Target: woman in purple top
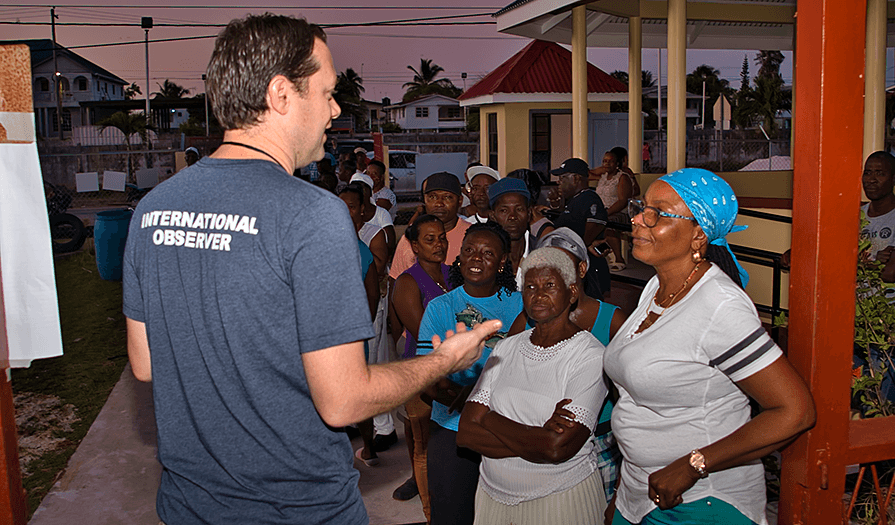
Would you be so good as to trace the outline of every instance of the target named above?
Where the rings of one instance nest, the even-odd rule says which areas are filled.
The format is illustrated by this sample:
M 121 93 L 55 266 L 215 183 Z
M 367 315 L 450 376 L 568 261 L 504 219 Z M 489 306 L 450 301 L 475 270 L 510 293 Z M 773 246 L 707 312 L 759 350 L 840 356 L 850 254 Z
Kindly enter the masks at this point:
M 425 308 L 431 300 L 449 291 L 448 277 L 449 267 L 444 264 L 448 247 L 448 243 L 443 224 L 436 216 L 427 214 L 419 217 L 406 229 L 405 234 L 417 259 L 416 263 L 397 278 L 392 299 L 394 310 L 406 330 L 405 360 L 416 355 L 418 332 Z M 407 501 L 419 493 L 425 515 L 429 520 L 429 500 L 427 486 L 427 449 L 429 416 L 432 408 L 418 397 L 414 396 L 405 406 L 407 414 L 405 434 L 413 467 L 413 475 L 394 491 L 393 498 Z

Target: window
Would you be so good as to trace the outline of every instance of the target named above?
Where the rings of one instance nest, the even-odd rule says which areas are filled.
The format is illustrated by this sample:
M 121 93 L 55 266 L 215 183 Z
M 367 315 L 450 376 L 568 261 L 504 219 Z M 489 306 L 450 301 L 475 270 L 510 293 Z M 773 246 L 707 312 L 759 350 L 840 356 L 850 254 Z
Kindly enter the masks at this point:
M 531 118 L 531 163 L 532 169 L 544 172 L 548 171 L 551 167 L 550 158 L 550 114 L 533 114 Z
M 80 76 L 75 79 L 76 90 L 81 91 L 87 91 L 88 89 L 88 82 L 86 78 L 82 76 Z
M 49 92 L 50 90 L 49 83 L 48 79 L 41 77 L 37 78 L 37 83 L 38 91 L 45 92 Z
M 487 120 L 488 152 L 488 166 L 494 169 L 498 169 L 498 140 L 497 117 L 497 113 L 487 113 Z
M 439 109 L 439 120 L 444 121 L 452 121 L 463 120 L 463 113 L 462 109 L 458 106 L 440 106 Z
M 416 118 L 428 118 L 429 116 L 429 108 L 427 107 L 417 107 L 416 110 Z

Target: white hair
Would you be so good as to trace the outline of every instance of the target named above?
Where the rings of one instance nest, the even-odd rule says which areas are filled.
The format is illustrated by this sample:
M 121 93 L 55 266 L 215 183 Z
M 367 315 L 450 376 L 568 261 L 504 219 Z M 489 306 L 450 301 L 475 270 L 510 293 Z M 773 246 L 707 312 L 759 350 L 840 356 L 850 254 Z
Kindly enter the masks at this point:
M 561 277 L 567 286 L 575 284 L 577 280 L 577 276 L 574 265 L 568 255 L 563 250 L 553 247 L 544 247 L 531 252 L 523 261 L 520 266 L 522 272 L 523 278 L 529 270 L 537 268 L 549 268 L 555 270 Z

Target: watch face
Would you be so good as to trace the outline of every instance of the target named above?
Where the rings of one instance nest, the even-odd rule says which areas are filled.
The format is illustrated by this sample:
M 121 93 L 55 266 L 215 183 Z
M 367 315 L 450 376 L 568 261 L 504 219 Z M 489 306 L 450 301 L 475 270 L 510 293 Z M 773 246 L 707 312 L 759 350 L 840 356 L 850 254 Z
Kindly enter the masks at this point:
M 705 476 L 705 459 L 703 454 L 697 451 L 693 451 L 690 456 L 689 461 L 690 464 L 700 475 Z

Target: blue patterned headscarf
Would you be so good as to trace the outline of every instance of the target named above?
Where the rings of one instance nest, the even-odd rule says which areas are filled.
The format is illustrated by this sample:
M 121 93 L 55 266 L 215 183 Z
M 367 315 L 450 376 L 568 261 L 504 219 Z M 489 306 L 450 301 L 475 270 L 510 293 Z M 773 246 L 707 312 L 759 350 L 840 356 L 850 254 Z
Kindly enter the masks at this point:
M 744 289 L 750 277 L 733 254 L 726 239 L 729 233 L 745 230 L 747 226 L 735 226 L 738 212 L 738 205 L 736 196 L 728 183 L 710 171 L 696 168 L 684 168 L 663 176 L 658 179 L 668 184 L 683 200 L 708 238 L 710 244 L 724 247 L 730 254 L 739 272 L 740 279 Z

